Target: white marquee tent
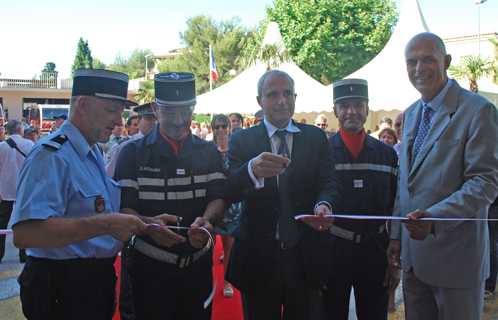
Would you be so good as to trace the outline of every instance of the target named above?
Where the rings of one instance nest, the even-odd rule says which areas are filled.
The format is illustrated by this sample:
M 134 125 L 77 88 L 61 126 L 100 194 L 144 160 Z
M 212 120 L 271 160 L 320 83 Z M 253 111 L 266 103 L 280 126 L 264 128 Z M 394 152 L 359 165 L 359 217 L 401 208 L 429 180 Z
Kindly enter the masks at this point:
M 257 91 L 257 82 L 266 70 L 266 65 L 258 64 L 244 71 L 234 79 L 210 92 L 198 96 L 195 111 L 197 113 L 226 114 L 234 112 L 250 114 L 255 112 L 260 109 L 256 101 Z M 308 75 L 298 67 L 293 61 L 280 65 L 278 69 L 286 72 L 295 80 L 297 97 L 296 104 L 296 113 L 302 112 L 321 111 L 327 110 L 332 112 L 332 98 L 331 93 L 326 90 L 326 87 Z M 270 21 L 263 43 L 283 43 L 282 37 L 278 28 L 278 24 Z
M 346 78 L 356 78 L 368 80 L 369 90 L 369 102 L 370 110 L 376 111 L 381 110 L 391 111 L 392 110 L 404 110 L 413 102 L 420 98 L 419 92 L 412 86 L 407 75 L 404 54 L 405 46 L 410 39 L 417 34 L 423 32 L 430 32 L 426 23 L 417 0 L 405 0 L 397 25 L 389 41 L 382 51 L 371 61 L 366 65 Z M 332 95 L 334 86 L 330 85 L 327 88 Z

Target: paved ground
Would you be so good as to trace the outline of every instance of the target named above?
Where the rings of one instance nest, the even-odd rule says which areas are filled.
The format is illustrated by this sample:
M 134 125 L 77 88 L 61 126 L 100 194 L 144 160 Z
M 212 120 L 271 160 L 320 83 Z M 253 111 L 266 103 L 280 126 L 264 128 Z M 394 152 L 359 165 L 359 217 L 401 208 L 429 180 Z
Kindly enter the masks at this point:
M 19 263 L 18 251 L 13 245 L 11 235 L 7 235 L 6 255 L 0 264 L 0 319 L 5 320 L 25 320 L 21 310 L 21 305 L 19 297 L 19 286 L 17 282 L 17 278 L 23 268 L 23 264 Z M 494 320 L 498 319 L 498 290 L 491 300 L 486 300 L 484 308 L 484 314 L 482 320 Z M 389 314 L 388 320 L 404 320 L 404 308 L 401 285 L 396 292 L 396 303 L 397 309 Z M 354 297 L 352 293 L 351 299 L 349 320 L 357 320 L 355 311 Z

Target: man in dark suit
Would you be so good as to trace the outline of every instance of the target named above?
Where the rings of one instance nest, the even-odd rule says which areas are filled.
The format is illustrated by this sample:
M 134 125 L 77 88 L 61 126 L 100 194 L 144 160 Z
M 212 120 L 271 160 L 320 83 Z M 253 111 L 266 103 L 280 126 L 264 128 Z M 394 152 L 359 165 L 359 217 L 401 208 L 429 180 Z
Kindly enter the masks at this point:
M 230 137 L 227 154 L 228 166 L 227 195 L 233 203 L 243 201 L 241 221 L 231 236 L 235 237 L 226 275 L 227 280 L 242 292 L 244 319 L 281 319 L 282 305 L 284 310 L 283 319 L 315 319 L 319 288 L 324 284 L 330 258 L 326 250 L 324 233 L 332 224 L 333 218 L 323 216 L 331 213 L 338 202 L 341 189 L 335 176 L 325 133 L 317 127 L 296 123 L 291 120 L 295 105 L 294 80 L 283 71 L 273 70 L 264 74 L 259 80 L 257 101 L 266 114 L 261 125 L 237 132 Z M 300 214 L 311 214 L 316 216 L 296 221 L 294 216 Z
M 485 221 L 425 220 L 419 218 L 432 216 L 449 218 L 482 219 L 487 218 L 487 207 L 493 202 L 498 192 L 498 148 L 496 142 L 498 134 L 498 118 L 496 108 L 484 98 L 460 87 L 456 81 L 447 78 L 446 71 L 451 63 L 451 56 L 447 54 L 444 44 L 438 36 L 428 33 L 421 33 L 410 40 L 405 49 L 406 64 L 410 81 L 421 94 L 421 99 L 413 104 L 405 111 L 401 146 L 397 197 L 395 202 L 393 215 L 409 218 L 402 227 L 398 221 L 393 221 L 390 245 L 387 254 L 392 266 L 400 265 L 399 254 L 402 246 L 403 285 L 406 319 L 443 320 L 458 320 L 481 319 L 483 304 L 484 282 L 489 274 L 489 254 L 487 225 Z

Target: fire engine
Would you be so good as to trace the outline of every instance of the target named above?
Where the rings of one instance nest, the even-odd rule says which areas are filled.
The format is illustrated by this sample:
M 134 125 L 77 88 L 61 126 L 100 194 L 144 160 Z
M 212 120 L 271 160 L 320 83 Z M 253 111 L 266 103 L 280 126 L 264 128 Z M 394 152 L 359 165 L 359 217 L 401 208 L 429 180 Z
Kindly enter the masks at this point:
M 24 112 L 24 116 L 26 119 L 28 124 L 31 124 L 31 120 L 34 120 L 35 124 L 39 124 L 42 130 L 42 134 L 45 133 L 45 134 L 49 133 L 50 129 L 55 123 L 54 116 L 66 115 L 67 117 L 69 114 L 69 105 L 35 105 L 27 108 Z

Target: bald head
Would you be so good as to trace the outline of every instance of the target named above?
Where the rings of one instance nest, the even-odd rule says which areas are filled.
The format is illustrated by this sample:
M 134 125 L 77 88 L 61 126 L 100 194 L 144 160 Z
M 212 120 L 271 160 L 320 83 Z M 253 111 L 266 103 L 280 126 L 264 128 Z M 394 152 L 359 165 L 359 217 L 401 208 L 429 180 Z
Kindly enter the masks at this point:
M 405 49 L 405 58 L 407 54 L 407 51 L 410 47 L 415 46 L 421 41 L 428 41 L 432 43 L 434 51 L 439 53 L 442 57 L 446 56 L 446 50 L 445 45 L 441 38 L 433 33 L 425 32 L 424 33 L 420 33 L 411 38 L 407 45 Z
M 441 38 L 431 33 L 422 33 L 413 37 L 408 43 L 405 49 L 405 57 L 409 79 L 413 85 L 421 94 L 423 100 L 427 103 L 433 100 L 444 88 L 448 80 L 446 72 L 451 62 L 451 56 L 446 54 L 445 46 Z

